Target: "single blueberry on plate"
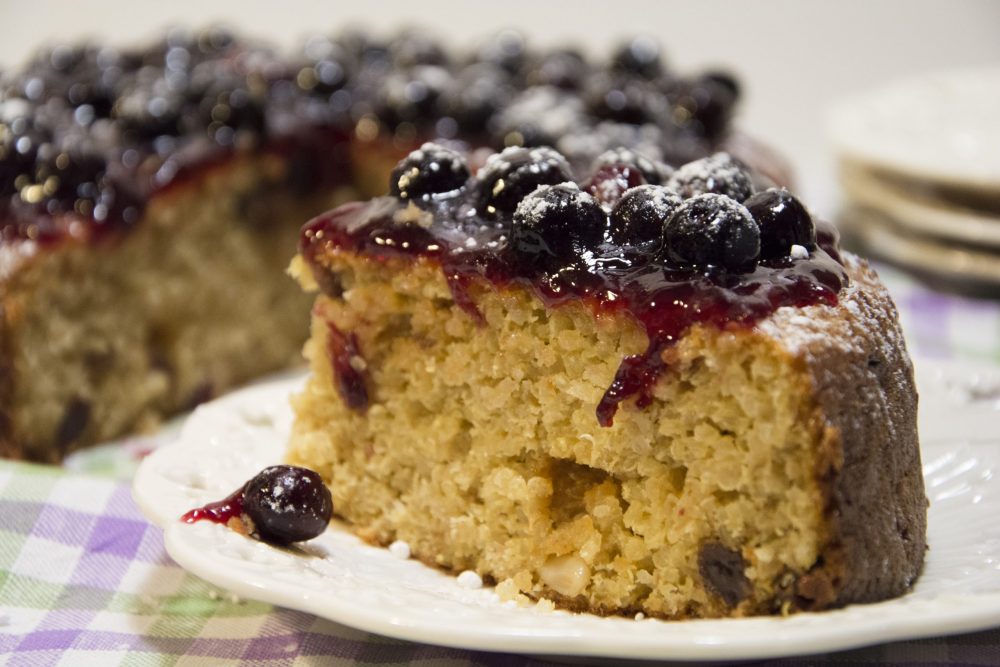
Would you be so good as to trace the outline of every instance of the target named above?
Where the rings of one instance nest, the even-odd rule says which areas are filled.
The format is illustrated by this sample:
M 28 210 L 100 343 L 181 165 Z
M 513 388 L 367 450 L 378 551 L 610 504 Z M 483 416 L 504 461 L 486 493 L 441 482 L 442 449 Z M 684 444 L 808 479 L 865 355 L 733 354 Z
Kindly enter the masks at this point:
M 332 516 L 333 506 L 331 493 L 317 473 L 309 469 L 287 465 L 277 465 L 266 468 L 246 483 L 244 491 L 244 511 L 253 522 L 255 531 L 262 541 L 278 545 L 285 545 L 314 538 L 325 530 Z

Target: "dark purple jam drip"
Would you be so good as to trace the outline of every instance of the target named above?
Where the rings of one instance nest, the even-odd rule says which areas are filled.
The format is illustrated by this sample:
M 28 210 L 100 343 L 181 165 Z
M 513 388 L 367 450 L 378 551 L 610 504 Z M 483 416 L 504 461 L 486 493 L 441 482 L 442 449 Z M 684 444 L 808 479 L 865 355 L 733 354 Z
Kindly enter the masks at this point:
M 244 491 L 247 485 L 244 485 L 222 500 L 211 502 L 201 507 L 190 510 L 181 517 L 181 521 L 189 524 L 204 520 L 224 525 L 234 518 L 239 518 L 244 512 Z
M 693 325 L 702 324 L 724 329 L 748 328 L 783 306 L 837 305 L 839 290 L 849 282 L 839 257 L 836 232 L 824 223 L 818 227 L 818 247 L 805 259 L 784 258 L 760 261 L 752 272 L 736 273 L 713 267 L 698 268 L 669 265 L 652 248 L 604 243 L 593 251 L 561 257 L 559 266 L 541 268 L 511 250 L 507 243 L 510 220 L 483 219 L 474 208 L 470 192 L 436 206 L 430 226 L 397 223 L 392 219 L 406 204 L 389 197 L 343 206 L 313 220 L 303 228 L 300 249 L 323 283 L 327 281 L 322 258 L 332 248 L 341 248 L 377 261 L 393 257 L 430 259 L 439 263 L 455 297 L 456 304 L 482 323 L 482 318 L 468 294 L 469 284 L 483 279 L 498 289 L 510 285 L 527 286 L 550 308 L 575 300 L 585 302 L 596 313 L 626 312 L 638 320 L 650 340 L 646 351 L 623 359 L 613 381 L 595 410 L 600 425 L 610 427 L 620 403 L 634 397 L 639 408 L 649 405 L 653 384 L 669 367 L 669 350 Z

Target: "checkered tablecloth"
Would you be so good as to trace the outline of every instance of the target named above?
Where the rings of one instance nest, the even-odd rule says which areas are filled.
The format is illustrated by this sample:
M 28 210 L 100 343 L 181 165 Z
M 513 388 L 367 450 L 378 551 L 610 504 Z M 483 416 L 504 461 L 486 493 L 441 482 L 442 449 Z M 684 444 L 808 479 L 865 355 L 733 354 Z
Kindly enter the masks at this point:
M 547 661 L 511 655 L 479 653 L 397 641 L 363 633 L 309 615 L 238 598 L 183 571 L 164 552 L 161 531 L 145 521 L 131 499 L 128 478 L 142 455 L 174 436 L 176 424 L 155 435 L 95 449 L 69 461 L 67 468 L 0 462 L 0 665 L 321 665 L 371 664 L 408 665 L 546 665 Z M 899 305 L 911 350 L 916 354 L 1000 363 L 1000 302 L 974 301 L 929 292 L 890 270 L 882 271 Z M 975 634 L 897 643 L 820 656 L 762 663 L 778 665 L 866 665 L 871 664 L 1000 665 L 1000 629 Z

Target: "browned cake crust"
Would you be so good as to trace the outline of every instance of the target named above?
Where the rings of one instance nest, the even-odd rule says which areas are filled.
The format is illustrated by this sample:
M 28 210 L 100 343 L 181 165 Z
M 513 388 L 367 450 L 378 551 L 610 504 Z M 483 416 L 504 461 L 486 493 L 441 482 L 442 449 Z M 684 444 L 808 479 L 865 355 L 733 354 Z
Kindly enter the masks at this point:
M 869 602 L 899 596 L 910 588 L 922 570 L 926 548 L 927 500 L 924 491 L 917 428 L 917 396 L 912 364 L 908 357 L 894 302 L 873 271 L 862 261 L 852 260 L 854 287 L 836 310 L 819 309 L 807 316 L 786 316 L 764 324 L 765 331 L 790 347 L 808 370 L 817 406 L 815 417 L 824 427 L 816 474 L 823 492 L 823 514 L 827 532 L 822 557 L 815 568 L 796 582 L 797 603 L 804 609 L 821 609 L 856 602 Z

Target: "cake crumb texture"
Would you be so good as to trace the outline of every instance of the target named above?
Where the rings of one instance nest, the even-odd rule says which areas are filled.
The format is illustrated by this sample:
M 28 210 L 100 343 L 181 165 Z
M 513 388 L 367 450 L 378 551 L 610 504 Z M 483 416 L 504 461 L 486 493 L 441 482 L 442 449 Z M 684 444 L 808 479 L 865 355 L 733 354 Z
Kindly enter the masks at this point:
M 67 241 L 30 259 L 0 285 L 0 377 L 0 456 L 57 461 L 74 449 L 155 424 L 166 414 L 191 407 L 257 375 L 287 366 L 296 356 L 307 326 L 308 299 L 282 271 L 295 247 L 298 221 L 329 204 L 328 198 L 294 196 L 285 181 L 285 163 L 276 157 L 261 156 L 237 161 L 155 197 L 131 233 L 96 243 Z

